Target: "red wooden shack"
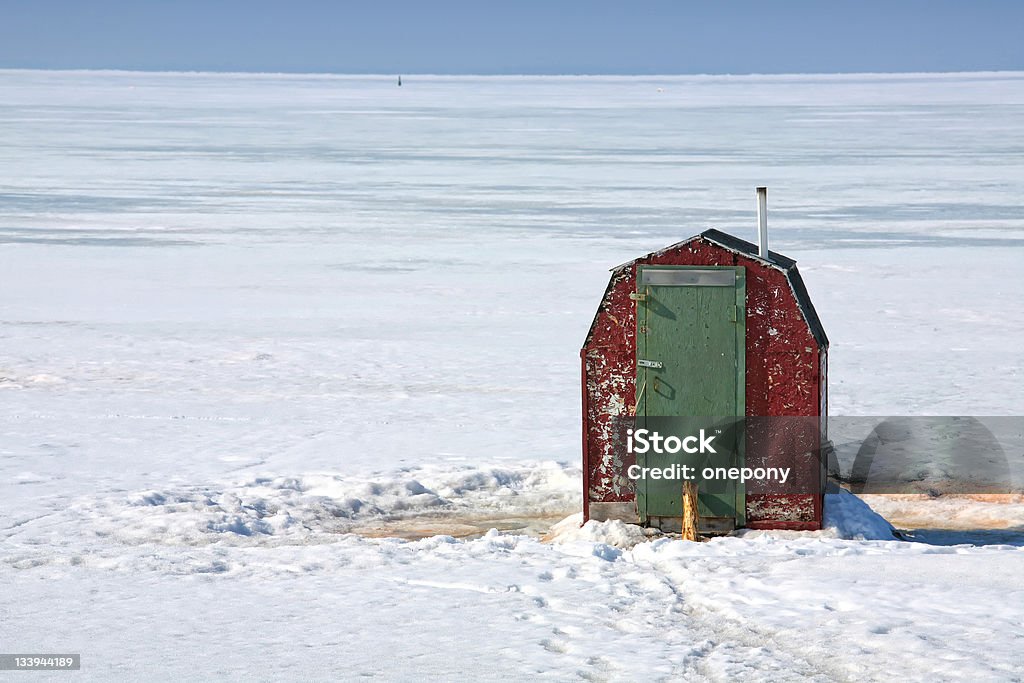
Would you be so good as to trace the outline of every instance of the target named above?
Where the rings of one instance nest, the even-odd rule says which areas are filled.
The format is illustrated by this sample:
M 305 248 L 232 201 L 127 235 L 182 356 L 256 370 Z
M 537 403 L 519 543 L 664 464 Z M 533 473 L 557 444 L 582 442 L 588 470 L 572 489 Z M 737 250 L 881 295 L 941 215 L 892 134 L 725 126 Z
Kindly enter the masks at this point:
M 737 528 L 814 530 L 821 527 L 826 466 L 820 454 L 826 439 L 828 341 L 793 259 L 711 228 L 696 236 L 614 268 L 582 349 L 584 520 L 619 520 L 673 530 L 673 489 L 639 489 L 638 481 L 628 475 L 638 458 L 623 447 L 623 425 L 633 428 L 638 414 L 738 416 L 745 425 L 742 441 L 747 465 L 791 468 L 792 476 L 785 485 L 769 480 L 751 481 L 729 490 L 735 501 L 716 512 L 703 509 L 705 492 L 701 491 L 702 531 L 715 533 Z M 791 424 L 806 428 L 793 439 Z

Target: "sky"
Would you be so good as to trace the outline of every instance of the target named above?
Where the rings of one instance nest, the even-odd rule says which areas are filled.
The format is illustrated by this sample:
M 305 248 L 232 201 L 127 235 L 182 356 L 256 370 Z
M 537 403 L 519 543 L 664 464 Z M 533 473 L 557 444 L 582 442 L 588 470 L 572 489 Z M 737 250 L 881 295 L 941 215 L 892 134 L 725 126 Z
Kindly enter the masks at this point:
M 300 0 L 270 2 L 265 0 L 0 0 L 0 68 L 23 68 L 348 73 L 527 74 L 678 74 L 817 73 L 1024 70 L 1024 2 L 1013 0 L 785 0 L 769 1 L 561 0 Z

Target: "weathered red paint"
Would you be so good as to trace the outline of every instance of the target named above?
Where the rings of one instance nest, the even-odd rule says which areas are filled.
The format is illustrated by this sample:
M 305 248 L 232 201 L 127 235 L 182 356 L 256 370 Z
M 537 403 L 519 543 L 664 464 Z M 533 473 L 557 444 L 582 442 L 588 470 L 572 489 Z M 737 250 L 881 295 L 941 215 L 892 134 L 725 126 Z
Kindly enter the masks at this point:
M 588 410 L 588 393 L 586 379 L 586 363 L 584 351 L 581 348 L 581 374 L 582 396 L 583 403 L 582 410 L 584 417 L 582 428 L 583 458 L 583 472 L 590 472 L 590 465 L 588 443 L 588 423 L 586 417 Z M 583 514 L 584 520 L 589 519 L 589 497 L 585 494 L 583 497 Z
M 813 335 L 783 268 L 728 248 L 701 235 L 614 269 L 581 353 L 582 358 L 584 483 L 584 519 L 590 519 L 591 503 L 622 503 L 636 500 L 633 488 L 625 473 L 631 462 L 628 455 L 612 446 L 613 419 L 632 414 L 635 394 L 636 304 L 628 297 L 635 289 L 637 265 L 743 266 L 746 270 L 746 416 L 825 416 L 827 349 Z M 780 494 L 748 492 L 746 512 L 749 528 L 820 529 L 822 514 L 821 494 Z

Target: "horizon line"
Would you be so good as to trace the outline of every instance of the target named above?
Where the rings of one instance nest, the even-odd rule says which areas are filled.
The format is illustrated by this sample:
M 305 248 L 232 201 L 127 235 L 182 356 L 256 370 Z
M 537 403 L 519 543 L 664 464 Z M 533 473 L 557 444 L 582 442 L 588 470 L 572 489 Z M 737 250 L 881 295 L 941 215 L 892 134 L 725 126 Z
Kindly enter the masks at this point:
M 545 73 L 502 73 L 440 72 L 350 72 L 314 71 L 203 70 L 159 69 L 81 68 L 12 67 L 0 66 L 0 73 L 44 72 L 53 73 L 79 73 L 124 75 L 128 74 L 274 76 L 391 78 L 399 76 L 438 78 L 600 78 L 722 78 L 822 77 L 893 76 L 918 77 L 963 76 L 968 75 L 1000 76 L 1024 74 L 1024 69 L 969 70 L 953 71 L 846 71 L 824 72 L 755 72 L 735 73 L 731 72 L 711 73 L 609 73 L 587 72 Z

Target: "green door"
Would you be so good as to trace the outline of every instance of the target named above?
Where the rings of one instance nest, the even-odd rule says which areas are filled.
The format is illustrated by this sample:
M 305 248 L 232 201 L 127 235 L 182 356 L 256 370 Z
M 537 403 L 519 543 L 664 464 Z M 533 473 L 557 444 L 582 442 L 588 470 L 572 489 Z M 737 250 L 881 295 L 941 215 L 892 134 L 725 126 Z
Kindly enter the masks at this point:
M 745 271 L 743 267 L 639 266 L 637 275 L 637 427 L 684 437 L 702 429 L 715 436 L 715 453 L 636 454 L 638 466 L 660 468 L 674 464 L 691 465 L 697 475 L 701 524 L 710 529 L 744 525 L 745 521 L 745 497 L 742 484 L 730 481 L 704 481 L 698 474 L 706 467 L 742 467 L 743 441 L 742 430 L 737 428 L 745 407 Z M 641 521 L 669 528 L 682 516 L 682 480 L 643 478 L 637 480 L 637 503 Z

